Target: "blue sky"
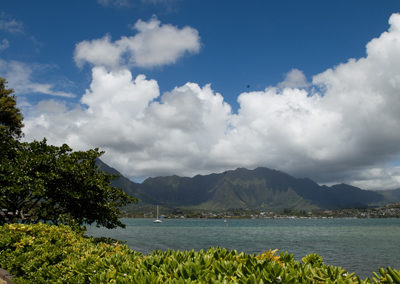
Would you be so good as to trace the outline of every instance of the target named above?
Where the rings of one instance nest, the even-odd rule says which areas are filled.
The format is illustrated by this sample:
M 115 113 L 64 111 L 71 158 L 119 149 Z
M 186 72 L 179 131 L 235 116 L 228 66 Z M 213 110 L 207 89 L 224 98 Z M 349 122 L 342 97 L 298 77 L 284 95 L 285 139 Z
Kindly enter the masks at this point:
M 104 160 L 132 179 L 141 179 L 149 176 L 174 174 L 191 176 L 241 167 L 266 166 L 282 170 L 297 176 L 308 176 L 321 183 L 347 182 L 361 187 L 378 189 L 400 187 L 399 148 L 397 103 L 400 99 L 400 68 L 395 65 L 400 55 L 396 41 L 400 1 L 238 1 L 152 0 L 25 1 L 3 0 L 0 10 L 0 75 L 8 79 L 10 87 L 14 88 L 25 117 L 26 140 L 47 138 L 53 144 L 68 143 L 76 149 L 99 147 L 105 151 Z
M 73 59 L 74 46 L 79 42 L 90 39 L 101 38 L 107 33 L 115 40 L 124 35 L 134 35 L 131 27 L 138 19 L 147 20 L 156 15 L 162 23 L 168 23 L 179 27 L 190 26 L 198 30 L 201 38 L 201 51 L 193 56 L 186 56 L 173 65 L 150 68 L 133 68 L 133 73 L 143 73 L 159 82 L 160 88 L 165 91 L 187 82 L 197 82 L 201 85 L 211 83 L 216 91 L 221 92 L 229 103 L 235 104 L 237 96 L 249 86 L 254 90 L 259 90 L 282 81 L 285 73 L 294 68 L 301 69 L 307 77 L 319 73 L 350 58 L 358 58 L 365 55 L 365 44 L 388 28 L 388 19 L 393 12 L 399 11 L 400 5 L 397 1 L 385 1 L 385 6 L 375 1 L 285 1 L 215 1 L 206 4 L 202 1 L 131 1 L 128 7 L 111 4 L 104 6 L 94 1 L 11 1 L 4 0 L 2 6 L 3 20 L 13 19 L 21 23 L 21 32 L 10 34 L 2 30 L 2 37 L 9 40 L 11 47 L 2 51 L 1 58 L 35 64 L 50 65 L 53 69 L 48 73 L 60 80 L 71 81 L 71 88 L 60 88 L 81 95 L 91 81 L 87 70 L 79 70 Z M 45 72 L 38 74 L 38 81 L 47 81 L 50 75 Z

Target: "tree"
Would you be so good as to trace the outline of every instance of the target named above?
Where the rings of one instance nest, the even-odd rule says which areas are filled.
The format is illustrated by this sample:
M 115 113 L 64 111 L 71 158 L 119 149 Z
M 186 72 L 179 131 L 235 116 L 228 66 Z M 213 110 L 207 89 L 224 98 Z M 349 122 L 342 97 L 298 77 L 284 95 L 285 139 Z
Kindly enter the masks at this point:
M 22 133 L 21 129 L 23 126 L 23 122 L 22 124 L 23 117 L 20 111 L 16 106 L 16 100 L 13 89 L 7 89 L 6 84 L 7 86 L 7 81 L 3 78 L 0 77 L 0 127 L 3 131 L 7 131 L 10 136 L 17 137 L 21 137 Z
M 42 141 L 22 142 L 18 140 L 22 135 L 22 116 L 16 104 L 12 89 L 5 89 L 6 81 L 0 78 L 0 166 L 0 224 L 20 222 L 27 223 L 45 221 L 50 221 L 54 223 L 71 223 L 79 225 L 96 223 L 107 228 L 124 227 L 119 219 L 120 207 L 137 200 L 129 196 L 118 188 L 111 186 L 111 181 L 118 176 L 105 173 L 98 168 L 96 161 L 103 153 L 96 149 L 85 151 L 73 151 L 66 143 L 60 147 L 48 145 L 46 139 Z
M 118 208 L 136 200 L 119 189 L 111 186 L 111 182 L 116 176 L 100 171 L 96 165 L 96 161 L 102 153 L 95 149 L 87 151 L 74 151 L 65 144 L 60 147 L 48 145 L 45 139 L 40 142 L 23 143 L 13 140 L 2 155 L 2 161 L 0 165 L 0 207 L 2 211 L 0 215 L 0 223 L 11 223 L 20 222 L 27 223 L 45 221 L 50 221 L 54 223 L 73 221 L 79 225 L 96 223 L 110 229 L 118 226 L 125 227 L 119 219 L 120 209 Z

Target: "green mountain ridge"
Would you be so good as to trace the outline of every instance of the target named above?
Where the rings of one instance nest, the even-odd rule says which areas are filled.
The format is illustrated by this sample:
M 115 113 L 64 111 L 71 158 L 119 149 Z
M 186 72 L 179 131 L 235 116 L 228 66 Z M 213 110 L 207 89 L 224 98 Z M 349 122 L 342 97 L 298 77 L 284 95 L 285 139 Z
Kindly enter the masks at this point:
M 400 190 L 378 192 L 365 190 L 345 184 L 339 184 L 331 186 L 321 186 L 307 178 L 296 178 L 279 171 L 260 167 L 253 170 L 242 168 L 223 172 L 219 174 L 199 175 L 192 177 L 169 176 L 149 178 L 142 183 L 135 183 L 122 176 L 114 181 L 113 185 L 121 188 L 130 195 L 139 198 L 142 205 L 159 205 L 172 208 L 193 209 L 220 211 L 231 209 L 246 209 L 272 211 L 277 211 L 286 209 L 295 210 L 338 209 L 342 208 L 365 207 L 374 204 L 381 204 L 389 201 L 394 202 L 400 201 Z M 113 174 L 120 174 L 115 170 L 99 160 L 98 164 L 100 169 Z

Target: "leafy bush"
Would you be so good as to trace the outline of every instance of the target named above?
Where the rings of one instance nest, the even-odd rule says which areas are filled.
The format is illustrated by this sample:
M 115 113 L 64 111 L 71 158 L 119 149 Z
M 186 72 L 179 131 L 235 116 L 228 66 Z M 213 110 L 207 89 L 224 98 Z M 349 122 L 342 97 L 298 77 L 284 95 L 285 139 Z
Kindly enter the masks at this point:
M 22 283 L 178 283 L 374 283 L 400 283 L 400 272 L 389 268 L 379 270 L 379 275 L 375 273 L 372 280 L 363 280 L 339 267 L 325 265 L 320 256 L 314 254 L 304 257 L 302 262 L 294 260 L 293 256 L 287 253 L 276 254 L 276 251 L 268 251 L 258 255 L 228 250 L 221 248 L 211 248 L 205 251 L 155 251 L 151 254 L 146 255 L 133 251 L 125 245 L 109 240 L 105 243 L 92 238 L 88 238 L 64 225 L 56 226 L 45 224 L 26 225 L 20 224 L 6 224 L 0 227 L 0 266 L 8 270 L 17 277 L 15 282 Z

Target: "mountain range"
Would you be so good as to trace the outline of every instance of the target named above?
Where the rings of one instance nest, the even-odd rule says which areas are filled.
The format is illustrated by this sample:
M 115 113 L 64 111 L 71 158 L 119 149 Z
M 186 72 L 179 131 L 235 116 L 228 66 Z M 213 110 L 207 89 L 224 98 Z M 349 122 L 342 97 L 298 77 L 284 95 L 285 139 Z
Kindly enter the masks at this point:
M 142 205 L 156 204 L 171 208 L 198 209 L 220 211 L 234 209 L 247 209 L 277 211 L 286 209 L 293 210 L 305 210 L 334 209 L 360 207 L 400 201 L 400 189 L 387 191 L 375 191 L 365 190 L 346 184 L 339 184 L 331 186 L 320 185 L 308 178 L 296 178 L 280 171 L 261 167 L 251 170 L 241 168 L 217 174 L 199 175 L 192 177 L 180 177 L 175 175 L 171 176 L 148 178 L 142 183 L 136 183 L 123 176 L 117 171 L 99 160 L 98 165 L 101 170 L 113 174 L 120 174 L 119 178 L 113 181 L 113 185 L 122 189 L 128 194 L 139 199 Z

